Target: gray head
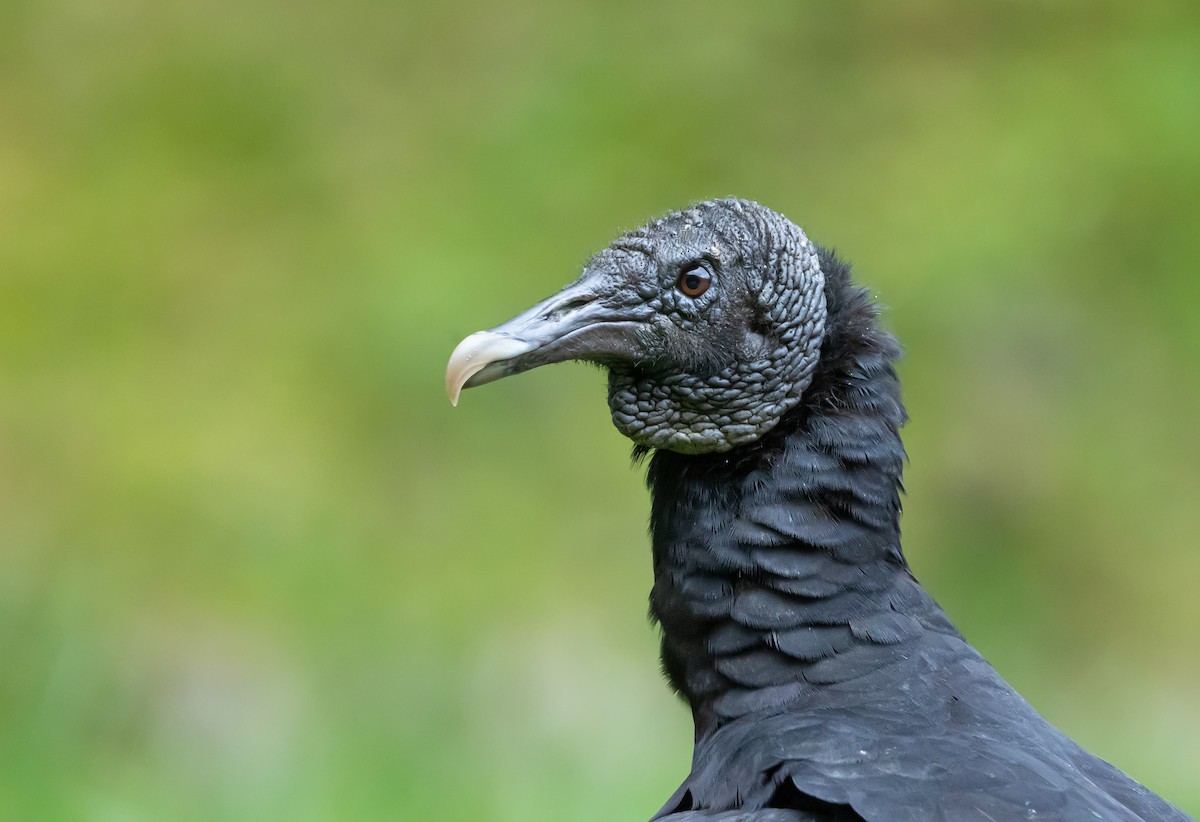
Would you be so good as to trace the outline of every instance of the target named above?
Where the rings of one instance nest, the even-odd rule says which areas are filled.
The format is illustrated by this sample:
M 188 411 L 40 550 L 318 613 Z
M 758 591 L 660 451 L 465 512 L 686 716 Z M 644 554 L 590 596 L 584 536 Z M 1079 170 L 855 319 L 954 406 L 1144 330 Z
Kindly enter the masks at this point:
M 781 215 L 750 201 L 728 199 L 705 202 L 667 215 L 622 236 L 591 259 L 578 280 L 503 325 L 466 337 L 453 352 L 447 369 L 447 391 L 455 404 L 462 387 L 473 387 L 544 364 L 568 360 L 597 362 L 609 370 L 609 403 L 616 428 L 639 444 L 686 453 L 720 452 L 759 438 L 798 402 L 811 381 L 825 330 L 826 308 L 823 277 L 815 247 L 798 227 Z

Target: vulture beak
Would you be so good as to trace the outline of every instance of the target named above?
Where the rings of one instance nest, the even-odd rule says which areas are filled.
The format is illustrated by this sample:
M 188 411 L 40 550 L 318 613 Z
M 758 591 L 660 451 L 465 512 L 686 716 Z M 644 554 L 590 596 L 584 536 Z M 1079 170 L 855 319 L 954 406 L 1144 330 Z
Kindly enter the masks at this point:
M 543 365 L 570 360 L 584 360 L 607 364 L 622 361 L 638 361 L 646 358 L 646 347 L 641 340 L 652 310 L 640 300 L 638 305 L 615 308 L 603 297 L 613 289 L 604 287 L 597 275 L 584 277 L 505 323 L 490 330 L 475 332 L 460 342 L 451 355 L 446 371 L 446 388 L 451 404 L 456 405 L 462 389 L 481 385 Z

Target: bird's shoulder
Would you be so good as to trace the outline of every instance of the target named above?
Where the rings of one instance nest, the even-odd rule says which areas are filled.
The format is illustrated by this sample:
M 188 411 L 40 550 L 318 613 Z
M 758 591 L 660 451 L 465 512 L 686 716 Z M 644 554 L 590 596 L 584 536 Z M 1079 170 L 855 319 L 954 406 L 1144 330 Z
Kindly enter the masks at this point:
M 726 819 L 722 816 L 682 816 L 672 811 L 682 808 L 742 808 L 744 814 L 727 820 L 876 819 L 900 822 L 934 819 L 1168 820 L 1189 818 L 1112 766 L 1086 752 L 1041 717 L 961 637 L 937 635 L 900 665 L 815 693 L 802 704 L 767 716 L 748 716 L 726 724 L 697 745 L 691 774 L 658 818 L 675 822 Z M 795 809 L 799 817 L 753 816 L 779 807 Z

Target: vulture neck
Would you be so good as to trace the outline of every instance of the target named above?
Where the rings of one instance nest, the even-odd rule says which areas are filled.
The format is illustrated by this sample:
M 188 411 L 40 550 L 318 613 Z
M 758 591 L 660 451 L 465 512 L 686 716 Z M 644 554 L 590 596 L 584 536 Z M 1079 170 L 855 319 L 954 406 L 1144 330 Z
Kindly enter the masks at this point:
M 905 455 L 898 431 L 906 418 L 893 363 L 900 353 L 896 340 L 876 326 L 876 311 L 864 291 L 850 284 L 848 267 L 826 252 L 821 254 L 829 313 L 818 370 L 802 402 L 759 441 L 721 454 L 689 455 L 655 451 L 648 473 L 655 582 L 651 597 L 651 614 L 661 624 L 663 671 L 692 707 L 698 740 L 735 718 L 787 710 L 825 688 L 837 687 L 889 664 L 903 643 L 921 631 L 931 604 L 911 578 L 901 551 L 899 527 L 901 476 Z

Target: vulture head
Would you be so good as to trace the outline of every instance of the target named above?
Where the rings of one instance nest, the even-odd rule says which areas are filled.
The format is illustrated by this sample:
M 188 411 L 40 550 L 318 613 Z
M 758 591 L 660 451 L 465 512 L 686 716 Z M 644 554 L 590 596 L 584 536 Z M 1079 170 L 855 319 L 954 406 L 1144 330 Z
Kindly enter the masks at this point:
M 799 401 L 811 381 L 823 339 L 827 315 L 824 282 L 816 248 L 798 227 L 778 213 L 745 199 L 707 201 L 667 215 L 622 236 L 590 259 L 577 281 L 500 326 L 470 335 L 457 346 L 447 366 L 447 392 L 455 404 L 463 387 L 473 387 L 542 365 L 569 360 L 591 361 L 608 368 L 608 399 L 615 426 L 639 445 L 691 454 L 721 452 L 759 438 Z

